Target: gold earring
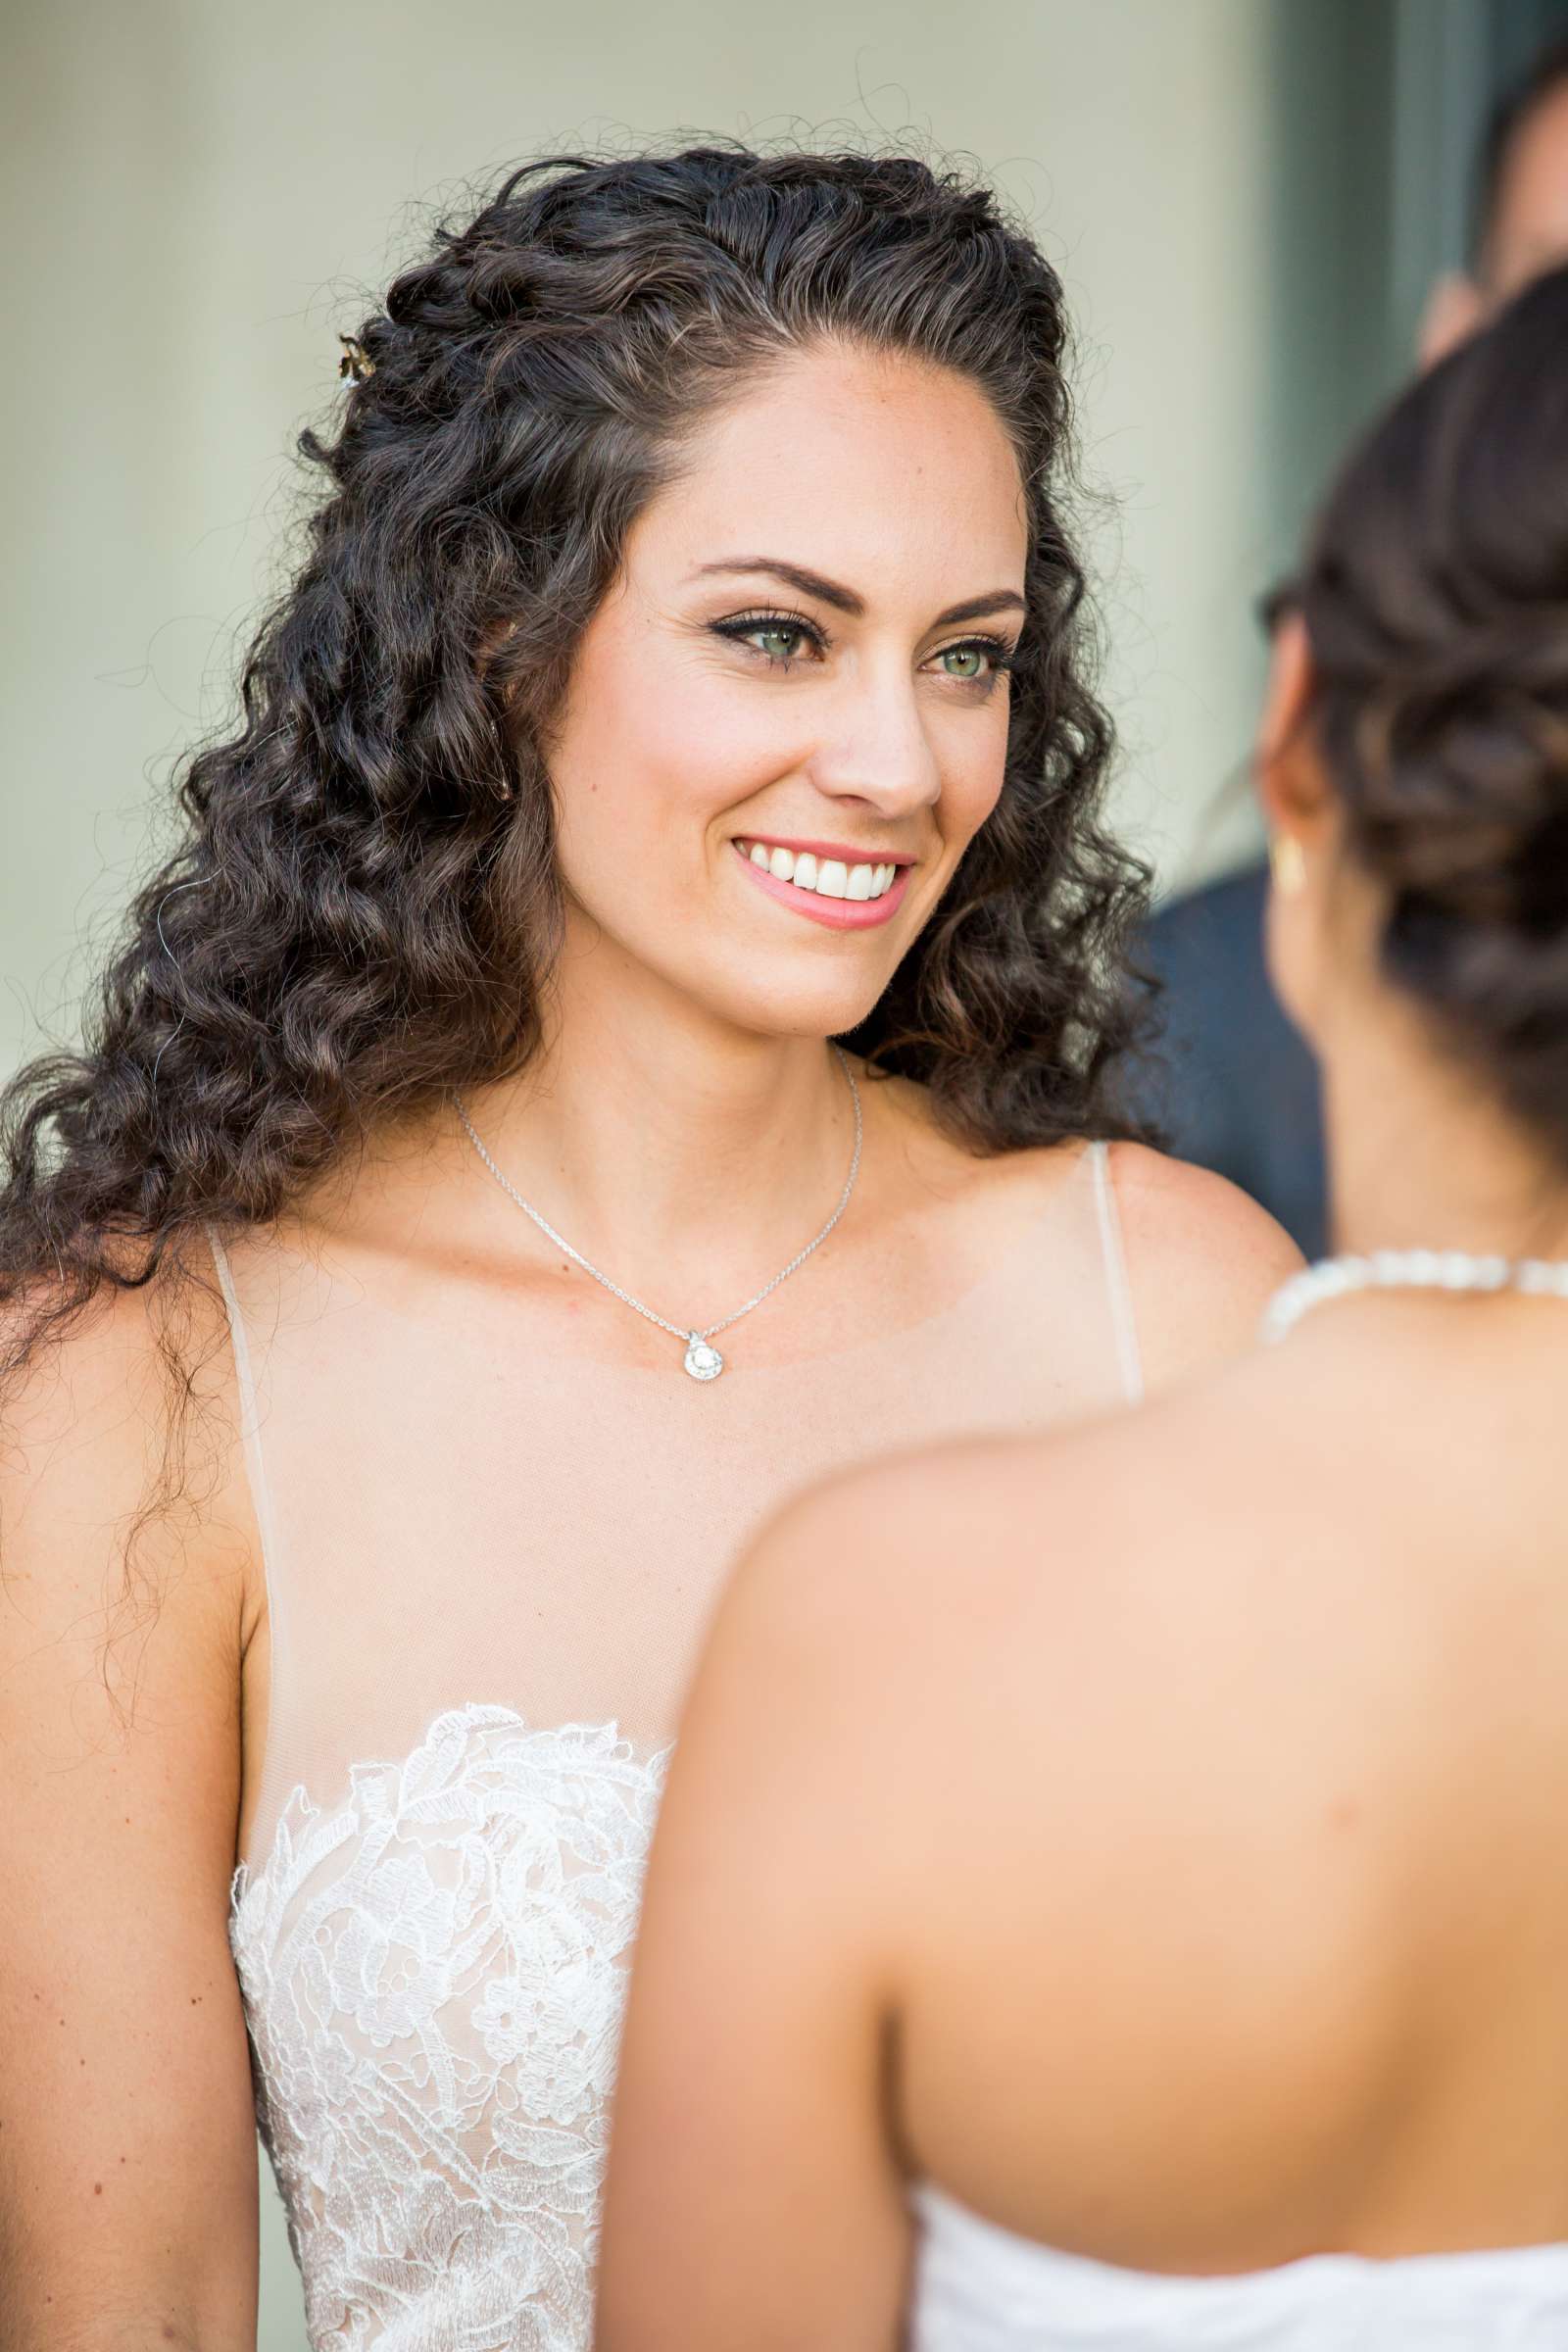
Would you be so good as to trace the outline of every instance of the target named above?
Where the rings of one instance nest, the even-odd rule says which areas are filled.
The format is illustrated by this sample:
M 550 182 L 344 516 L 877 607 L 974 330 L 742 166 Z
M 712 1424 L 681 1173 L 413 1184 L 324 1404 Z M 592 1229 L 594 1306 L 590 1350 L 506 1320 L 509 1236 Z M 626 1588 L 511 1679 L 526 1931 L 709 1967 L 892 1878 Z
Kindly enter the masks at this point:
M 1274 887 L 1283 897 L 1294 897 L 1301 891 L 1306 881 L 1306 860 L 1300 842 L 1293 835 L 1278 832 L 1272 837 L 1269 847 L 1269 859 Z

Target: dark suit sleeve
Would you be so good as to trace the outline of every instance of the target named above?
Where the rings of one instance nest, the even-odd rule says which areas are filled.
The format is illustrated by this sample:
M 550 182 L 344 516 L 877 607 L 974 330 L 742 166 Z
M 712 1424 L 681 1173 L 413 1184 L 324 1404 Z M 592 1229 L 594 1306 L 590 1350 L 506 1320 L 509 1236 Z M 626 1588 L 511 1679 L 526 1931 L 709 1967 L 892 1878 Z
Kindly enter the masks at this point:
M 1259 866 L 1170 903 L 1156 913 L 1134 946 L 1134 961 L 1162 984 L 1162 1036 L 1132 1067 L 1123 1089 L 1134 1110 L 1164 1131 L 1176 1155 L 1213 1170 L 1238 1184 L 1274 1215 L 1310 1258 L 1325 1254 L 1327 1226 L 1319 1080 L 1315 1061 L 1282 1011 L 1268 979 L 1262 947 L 1267 868 Z

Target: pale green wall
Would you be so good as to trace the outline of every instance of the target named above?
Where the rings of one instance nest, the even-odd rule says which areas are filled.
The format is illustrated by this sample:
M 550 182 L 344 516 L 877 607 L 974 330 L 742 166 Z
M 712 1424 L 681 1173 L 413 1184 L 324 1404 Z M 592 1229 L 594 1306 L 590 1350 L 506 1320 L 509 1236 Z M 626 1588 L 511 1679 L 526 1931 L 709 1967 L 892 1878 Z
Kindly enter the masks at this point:
M 1345 274 L 1331 232 L 1374 233 L 1356 193 L 1354 98 L 1374 102 L 1358 32 L 1374 0 L 996 0 L 970 10 L 929 0 L 798 0 L 784 8 L 612 0 L 557 11 L 526 0 L 23 0 L 7 24 L 8 361 L 0 375 L 13 509 L 0 645 L 0 1069 L 36 1039 L 33 1008 L 68 1029 L 83 927 L 103 926 L 148 849 L 150 816 L 172 751 L 221 710 L 233 644 L 274 563 L 274 533 L 291 509 L 286 450 L 301 416 L 335 396 L 336 330 L 419 234 L 419 205 L 540 146 L 661 136 L 675 125 L 760 135 L 820 126 L 853 140 L 913 132 L 977 157 L 1029 212 L 1063 271 L 1079 323 L 1079 409 L 1090 480 L 1116 505 L 1096 527 L 1115 707 L 1127 745 L 1118 807 L 1166 870 L 1220 862 L 1242 837 L 1205 812 L 1247 745 L 1259 668 L 1247 608 L 1373 368 L 1346 353 L 1362 298 Z M 270 2222 L 265 2352 L 293 2352 L 303 2339 L 276 2222 Z

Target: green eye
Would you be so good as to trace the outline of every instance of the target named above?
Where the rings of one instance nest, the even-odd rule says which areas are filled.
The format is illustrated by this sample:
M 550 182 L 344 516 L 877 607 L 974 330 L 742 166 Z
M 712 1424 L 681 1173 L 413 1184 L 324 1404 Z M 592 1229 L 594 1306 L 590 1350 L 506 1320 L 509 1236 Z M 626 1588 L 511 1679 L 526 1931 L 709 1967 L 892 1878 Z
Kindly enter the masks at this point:
M 990 659 L 984 648 L 972 645 L 960 645 L 946 649 L 940 658 L 947 675 L 963 680 L 976 680 L 984 674 L 984 664 Z
M 755 628 L 747 633 L 749 638 L 769 660 L 787 662 L 797 657 L 805 641 L 805 632 L 799 627 L 781 624 Z
M 710 624 L 715 635 L 744 647 L 761 657 L 771 668 L 792 668 L 802 660 L 814 662 L 824 657 L 828 642 L 823 632 L 805 616 L 763 609 L 730 616 Z

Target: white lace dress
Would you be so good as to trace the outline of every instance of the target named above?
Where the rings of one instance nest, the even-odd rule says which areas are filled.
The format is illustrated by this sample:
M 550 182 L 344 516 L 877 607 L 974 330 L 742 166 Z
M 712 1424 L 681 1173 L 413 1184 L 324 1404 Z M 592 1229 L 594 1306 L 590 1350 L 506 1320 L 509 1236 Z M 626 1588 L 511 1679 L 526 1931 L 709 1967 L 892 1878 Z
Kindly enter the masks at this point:
M 748 1534 L 791 1490 L 855 1459 L 948 1434 L 1034 1426 L 1136 1393 L 1138 1372 L 1103 1151 L 1060 1153 L 1027 1220 L 939 1312 L 825 1359 L 755 1367 L 739 1343 L 723 1379 L 701 1389 L 681 1373 L 631 1372 L 541 1350 L 515 1308 L 479 1288 L 393 1286 L 387 1296 L 262 1236 L 220 1261 L 246 1415 L 247 1457 L 267 1557 L 271 1690 L 266 1760 L 233 1901 L 231 1939 L 252 2036 L 259 2119 L 288 2214 L 316 2352 L 584 2352 L 590 2338 L 593 2261 L 617 2039 L 644 1866 L 677 1708 L 717 1583 Z

